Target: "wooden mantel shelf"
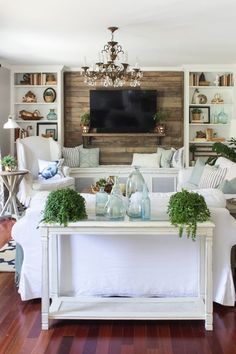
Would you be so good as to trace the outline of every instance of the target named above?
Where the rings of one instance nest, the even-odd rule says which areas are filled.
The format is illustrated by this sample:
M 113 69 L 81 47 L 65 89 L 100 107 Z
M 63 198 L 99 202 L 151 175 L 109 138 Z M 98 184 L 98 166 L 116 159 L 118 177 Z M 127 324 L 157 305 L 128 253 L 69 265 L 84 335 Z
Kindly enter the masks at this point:
M 118 136 L 123 137 L 121 136 L 128 137 L 133 136 L 138 137 L 136 136 L 155 137 L 164 137 L 165 135 L 166 134 L 150 133 L 83 133 L 82 136 L 85 137 L 107 137 Z

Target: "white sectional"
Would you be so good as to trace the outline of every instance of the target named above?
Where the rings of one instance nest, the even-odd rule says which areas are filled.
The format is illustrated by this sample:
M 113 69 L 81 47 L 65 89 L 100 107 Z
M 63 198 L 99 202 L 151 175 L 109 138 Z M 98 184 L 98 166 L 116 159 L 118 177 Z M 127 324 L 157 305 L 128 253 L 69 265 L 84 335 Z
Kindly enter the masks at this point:
M 89 187 L 101 178 L 106 178 L 110 176 L 118 176 L 120 183 L 125 183 L 130 173 L 133 171 L 134 167 L 130 165 L 100 165 L 97 167 L 91 167 L 85 168 L 79 167 L 70 169 L 70 176 L 75 178 L 75 187 L 77 191 L 81 192 Z M 139 169 L 145 180 L 147 185 L 150 192 L 172 192 L 177 190 L 177 181 L 179 169 L 177 168 L 171 168 L 149 167 L 144 167 Z

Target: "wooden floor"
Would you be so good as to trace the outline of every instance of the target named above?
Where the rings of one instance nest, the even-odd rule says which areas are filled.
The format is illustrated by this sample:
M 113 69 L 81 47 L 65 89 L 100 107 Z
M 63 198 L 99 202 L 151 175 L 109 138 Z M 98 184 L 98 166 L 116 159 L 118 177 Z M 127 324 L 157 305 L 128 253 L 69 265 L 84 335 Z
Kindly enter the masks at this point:
M 205 331 L 203 321 L 68 321 L 54 321 L 49 331 L 41 331 L 40 306 L 40 300 L 22 302 L 14 285 L 14 273 L 0 273 L 0 354 L 118 354 L 232 354 L 236 353 L 236 307 L 226 307 L 214 304 L 214 332 Z

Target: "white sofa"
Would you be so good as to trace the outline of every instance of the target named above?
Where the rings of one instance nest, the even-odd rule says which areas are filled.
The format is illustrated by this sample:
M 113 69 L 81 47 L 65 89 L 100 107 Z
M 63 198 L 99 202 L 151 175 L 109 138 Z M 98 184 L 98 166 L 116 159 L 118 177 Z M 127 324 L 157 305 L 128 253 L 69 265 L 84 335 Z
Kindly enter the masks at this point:
M 101 294 L 105 296 L 114 295 L 139 296 L 167 296 L 171 295 L 180 296 L 187 296 L 195 294 L 198 276 L 195 271 L 198 264 L 198 257 L 195 252 L 199 240 L 195 242 L 185 237 L 179 239 L 177 230 L 175 238 L 166 236 L 161 243 L 157 243 L 156 238 L 138 235 L 134 235 L 121 238 L 117 235 L 112 235 L 107 243 L 106 237 L 98 237 L 80 235 L 62 237 L 59 241 L 59 252 L 64 251 L 59 258 L 61 293 L 68 295 L 94 295 Z M 215 224 L 213 248 L 213 300 L 223 305 L 233 306 L 235 299 L 235 290 L 231 271 L 230 256 L 231 247 L 236 243 L 236 221 L 225 208 L 225 198 L 219 190 L 203 190 L 199 192 L 203 194 L 211 210 L 212 220 Z M 26 215 L 15 224 L 12 231 L 14 239 L 22 246 L 24 255 L 19 286 L 19 292 L 23 300 L 41 297 L 41 246 L 40 231 L 37 227 L 42 217 L 41 210 L 43 209 L 48 192 L 38 192 L 32 199 L 30 208 L 26 211 Z M 158 215 L 166 210 L 171 193 L 153 193 L 151 196 L 152 214 Z M 95 195 L 83 194 L 86 200 L 88 213 L 94 212 Z M 51 292 L 53 293 L 53 284 L 51 284 Z
M 197 184 L 190 183 L 190 177 L 194 168 L 195 167 L 190 167 L 188 168 L 183 168 L 179 170 L 178 175 L 178 180 L 177 189 L 178 191 L 182 189 L 193 190 L 197 190 L 201 187 Z M 226 174 L 225 179 L 230 181 L 235 178 L 236 178 L 236 163 L 233 162 L 223 157 L 219 157 L 216 161 L 215 165 L 220 167 L 221 168 L 226 168 L 227 170 Z M 232 193 L 234 194 L 224 194 L 226 199 L 235 198 L 236 198 L 236 194 Z

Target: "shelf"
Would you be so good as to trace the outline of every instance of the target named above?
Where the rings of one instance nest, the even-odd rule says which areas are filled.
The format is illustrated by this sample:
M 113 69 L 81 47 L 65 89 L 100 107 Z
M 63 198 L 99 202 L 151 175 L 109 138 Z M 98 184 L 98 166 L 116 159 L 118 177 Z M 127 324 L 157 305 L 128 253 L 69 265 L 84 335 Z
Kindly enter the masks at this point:
M 209 144 L 209 145 L 213 144 L 217 142 L 220 142 L 226 144 L 226 141 L 189 141 L 189 143 L 194 144 Z
M 227 124 L 210 123 L 191 123 L 188 125 L 193 126 L 229 126 L 228 122 Z
M 31 88 L 33 87 L 38 88 L 42 88 L 46 87 L 44 88 L 51 87 L 57 87 L 57 85 L 53 84 L 55 85 L 46 84 L 44 85 L 15 85 L 12 87 L 17 88 Z
M 49 120 L 45 119 L 35 120 L 30 120 L 16 119 L 15 121 L 18 123 L 33 123 L 44 122 L 57 123 L 57 120 Z
M 16 105 L 57 105 L 57 102 L 50 102 L 52 103 L 48 102 L 31 102 L 33 103 L 29 102 L 31 103 L 24 102 L 18 103 L 20 102 L 16 102 L 16 103 L 13 104 Z
M 200 89 L 232 89 L 235 87 L 233 86 L 189 86 L 190 89 L 197 89 L 195 88 Z
M 82 136 L 85 137 L 107 137 L 118 136 L 122 137 L 137 136 L 144 136 L 150 137 L 148 136 L 159 137 L 163 137 L 166 135 L 155 133 L 83 133 Z
M 190 103 L 189 106 L 195 106 L 199 107 L 199 106 L 203 107 L 212 106 L 220 106 L 231 105 L 232 107 L 233 103 L 217 103 L 201 104 L 194 104 Z

